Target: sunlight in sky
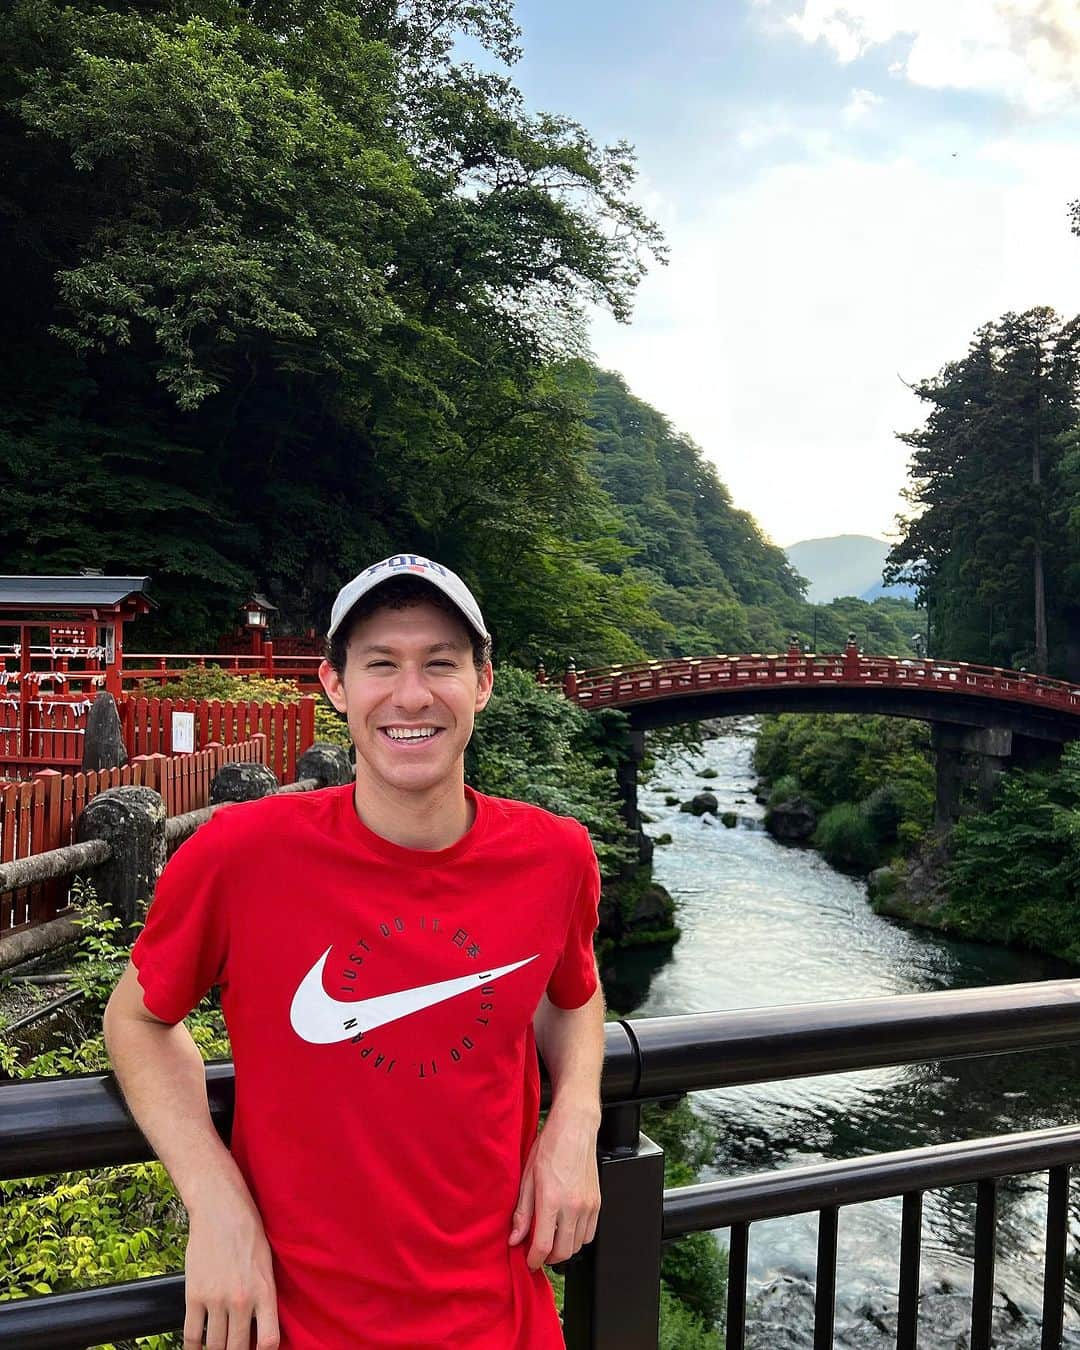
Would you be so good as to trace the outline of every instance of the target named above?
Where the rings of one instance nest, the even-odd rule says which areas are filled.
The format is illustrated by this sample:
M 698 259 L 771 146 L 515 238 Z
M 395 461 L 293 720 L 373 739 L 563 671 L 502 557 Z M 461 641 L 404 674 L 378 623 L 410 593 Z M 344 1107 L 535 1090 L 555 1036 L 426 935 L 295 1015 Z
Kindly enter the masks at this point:
M 665 227 L 671 264 L 650 270 L 629 328 L 598 314 L 591 323 L 595 356 L 703 446 L 736 497 L 779 543 L 838 533 L 889 534 L 901 503 L 907 451 L 894 434 L 920 424 L 922 406 L 906 387 L 963 354 L 975 328 L 1005 312 L 1049 304 L 1065 316 L 1080 311 L 1080 240 L 1070 233 L 1067 205 L 1080 195 L 1074 148 L 1080 131 L 1080 12 L 1072 0 L 676 0 L 668 4 L 523 0 L 516 8 L 526 56 L 514 74 L 530 106 L 576 116 L 598 140 L 628 139 L 638 147 L 640 200 Z

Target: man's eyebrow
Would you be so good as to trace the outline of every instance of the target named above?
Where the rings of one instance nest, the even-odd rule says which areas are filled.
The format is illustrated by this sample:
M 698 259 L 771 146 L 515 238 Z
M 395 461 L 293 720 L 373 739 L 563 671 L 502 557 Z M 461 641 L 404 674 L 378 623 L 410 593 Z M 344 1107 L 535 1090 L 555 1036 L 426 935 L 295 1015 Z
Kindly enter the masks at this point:
M 465 650 L 468 643 L 444 641 L 429 646 L 426 650 L 429 655 L 445 651 L 460 652 Z M 359 654 L 366 654 L 395 655 L 398 651 L 393 647 L 375 644 L 364 644 L 359 649 Z

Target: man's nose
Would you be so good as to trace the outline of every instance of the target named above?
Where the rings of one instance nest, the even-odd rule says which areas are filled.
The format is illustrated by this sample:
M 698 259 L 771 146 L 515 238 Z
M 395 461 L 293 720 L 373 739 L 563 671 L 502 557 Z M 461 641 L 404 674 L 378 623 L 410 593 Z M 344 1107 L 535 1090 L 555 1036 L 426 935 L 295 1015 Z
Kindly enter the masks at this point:
M 394 691 L 394 704 L 406 711 L 416 712 L 424 709 L 433 702 L 433 697 L 423 670 L 418 666 L 404 664 L 399 672 Z

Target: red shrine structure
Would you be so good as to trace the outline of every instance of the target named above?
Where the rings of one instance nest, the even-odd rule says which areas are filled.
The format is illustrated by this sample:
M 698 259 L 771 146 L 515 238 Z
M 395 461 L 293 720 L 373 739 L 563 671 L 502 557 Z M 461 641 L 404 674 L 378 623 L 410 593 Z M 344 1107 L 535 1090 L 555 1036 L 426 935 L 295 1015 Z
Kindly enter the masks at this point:
M 72 716 L 101 689 L 120 697 L 124 625 L 154 608 L 148 593 L 149 578 L 81 574 L 69 576 L 0 576 L 0 746 L 5 760 L 35 761 L 35 735 L 54 727 L 57 711 Z

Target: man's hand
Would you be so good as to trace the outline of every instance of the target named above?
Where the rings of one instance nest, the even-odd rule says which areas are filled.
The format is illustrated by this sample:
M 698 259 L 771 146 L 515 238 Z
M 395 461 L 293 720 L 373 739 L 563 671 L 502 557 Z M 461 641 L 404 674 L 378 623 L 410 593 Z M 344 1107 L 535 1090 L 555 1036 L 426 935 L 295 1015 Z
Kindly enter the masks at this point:
M 542 1131 L 534 1143 L 524 1168 L 509 1241 L 514 1246 L 526 1239 L 532 1225 L 532 1242 L 526 1259 L 530 1270 L 538 1270 L 546 1261 L 555 1264 L 567 1260 L 595 1236 L 600 1203 L 600 1195 L 596 1151 L 597 1121 L 591 1114 L 560 1113 L 554 1106 Z
M 185 1262 L 186 1284 L 186 1312 L 183 1336 L 184 1350 L 196 1350 L 203 1345 L 204 1327 L 206 1350 L 270 1350 L 277 1350 L 279 1342 L 276 1296 L 269 1245 L 255 1207 L 232 1198 L 190 1214 L 190 1231 Z M 252 1320 L 256 1322 L 256 1337 L 252 1339 Z

